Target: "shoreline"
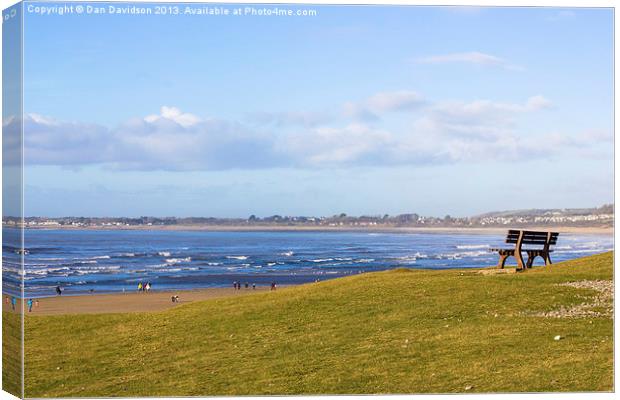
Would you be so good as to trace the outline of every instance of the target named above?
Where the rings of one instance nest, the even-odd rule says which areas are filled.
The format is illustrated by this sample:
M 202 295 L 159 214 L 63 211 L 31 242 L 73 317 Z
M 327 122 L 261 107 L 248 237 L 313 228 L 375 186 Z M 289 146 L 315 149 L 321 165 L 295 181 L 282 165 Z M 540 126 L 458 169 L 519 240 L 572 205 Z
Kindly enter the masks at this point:
M 45 315 L 94 314 L 107 314 L 163 311 L 184 304 L 213 299 L 246 296 L 254 294 L 271 292 L 269 285 L 257 285 L 254 290 L 251 286 L 247 288 L 243 287 L 236 289 L 228 287 L 217 287 L 194 289 L 186 289 L 174 290 L 164 289 L 147 293 L 135 291 L 128 292 L 96 293 L 40 297 L 32 297 L 32 299 L 39 302 L 39 306 L 33 306 L 33 312 L 28 312 L 25 306 L 25 314 L 30 316 Z M 17 311 L 13 311 L 9 300 L 11 295 L 3 292 L 2 305 L 3 312 L 18 313 L 21 308 L 22 299 L 17 298 Z M 276 291 L 284 288 L 310 285 L 316 282 L 278 285 Z M 480 266 L 465 268 L 472 271 L 495 270 L 496 266 Z M 172 302 L 171 296 L 179 296 L 179 302 Z M 446 270 L 463 270 L 461 268 Z M 514 267 L 507 266 L 507 270 Z
M 29 313 L 26 306 L 25 314 L 30 316 L 47 315 L 93 314 L 133 313 L 140 312 L 154 312 L 166 310 L 177 306 L 203 300 L 233 297 L 248 296 L 254 294 L 271 292 L 269 286 L 257 286 L 256 290 L 251 288 L 238 290 L 231 288 L 215 288 L 153 291 L 149 293 L 132 292 L 118 293 L 108 293 L 55 296 L 32 298 L 39 301 L 39 307 L 33 306 L 33 311 Z M 3 294 L 2 311 L 16 313 L 6 301 L 7 294 Z M 171 300 L 172 295 L 179 295 L 179 302 L 174 304 Z M 21 299 L 17 299 L 17 311 L 21 306 Z M 286 286 L 278 286 L 277 291 L 282 288 L 297 285 L 288 285 Z
M 366 226 L 357 227 L 345 226 L 274 226 L 218 225 L 161 225 L 149 226 L 134 226 L 26 226 L 24 230 L 65 230 L 106 231 L 195 231 L 218 232 L 359 232 L 382 233 L 443 233 L 466 234 L 504 233 L 509 229 L 519 229 L 543 231 L 555 231 L 566 234 L 574 233 L 581 234 L 600 234 L 611 235 L 615 232 L 613 227 L 563 226 L 539 226 L 517 227 L 408 227 Z M 15 226 L 2 225 L 8 228 L 15 228 Z

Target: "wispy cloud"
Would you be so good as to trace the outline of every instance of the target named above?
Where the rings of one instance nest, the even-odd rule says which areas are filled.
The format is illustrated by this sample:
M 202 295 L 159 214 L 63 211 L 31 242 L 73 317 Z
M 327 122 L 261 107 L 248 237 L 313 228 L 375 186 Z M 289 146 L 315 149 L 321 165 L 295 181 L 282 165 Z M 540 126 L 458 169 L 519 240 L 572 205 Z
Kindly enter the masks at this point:
M 523 67 L 512 64 L 500 57 L 493 55 L 475 51 L 470 52 L 462 52 L 428 56 L 415 59 L 416 63 L 427 64 L 438 64 L 461 63 L 469 64 L 492 67 L 498 67 L 511 70 L 523 70 Z
M 528 159 L 594 148 L 601 138 L 610 138 L 603 132 L 585 132 L 579 136 L 557 133 L 523 134 L 519 128 L 521 115 L 540 112 L 552 106 L 551 101 L 538 94 L 518 103 L 489 100 L 422 102 L 422 96 L 412 91 L 378 92 L 353 105 L 358 109 L 371 113 L 380 120 L 364 121 L 356 114 L 326 117 L 321 113 L 281 113 L 267 114 L 268 125 L 196 115 L 171 107 L 162 107 L 159 113 L 129 120 L 112 129 L 94 124 L 63 121 L 31 113 L 24 118 L 26 158 L 27 164 L 54 165 L 72 167 L 89 164 L 100 164 L 112 169 L 185 171 L 190 170 L 257 169 L 276 167 L 295 168 L 323 168 L 357 166 L 426 165 L 449 163 Z M 8 118 L 3 124 L 4 129 L 10 131 L 18 128 L 20 121 Z M 390 123 L 393 113 L 415 110 L 399 116 L 397 124 Z M 275 126 L 273 120 L 281 121 L 283 125 Z
M 394 112 L 405 112 L 414 110 L 424 104 L 424 100 L 420 94 L 414 91 L 408 90 L 400 90 L 402 91 L 383 92 L 377 93 L 360 102 L 348 102 L 343 105 L 344 115 L 351 118 L 362 120 L 378 120 L 382 114 Z

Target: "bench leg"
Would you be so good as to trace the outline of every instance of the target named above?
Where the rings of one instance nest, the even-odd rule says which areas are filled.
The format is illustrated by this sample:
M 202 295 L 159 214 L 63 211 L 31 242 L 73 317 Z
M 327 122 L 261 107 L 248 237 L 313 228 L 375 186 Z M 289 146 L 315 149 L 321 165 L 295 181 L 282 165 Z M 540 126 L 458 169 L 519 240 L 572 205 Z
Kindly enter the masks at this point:
M 521 252 L 517 251 L 515 251 L 514 257 L 516 258 L 518 269 L 522 270 L 525 268 L 524 265 L 524 261 Z
M 507 254 L 500 254 L 499 262 L 498 263 L 498 267 L 502 269 L 504 268 L 506 260 L 508 256 Z
M 543 256 L 544 262 L 545 260 L 545 265 L 551 265 L 552 263 L 549 253 L 545 253 Z
M 528 253 L 528 257 L 527 262 L 526 264 L 527 268 L 532 268 L 534 260 L 537 256 L 535 253 Z

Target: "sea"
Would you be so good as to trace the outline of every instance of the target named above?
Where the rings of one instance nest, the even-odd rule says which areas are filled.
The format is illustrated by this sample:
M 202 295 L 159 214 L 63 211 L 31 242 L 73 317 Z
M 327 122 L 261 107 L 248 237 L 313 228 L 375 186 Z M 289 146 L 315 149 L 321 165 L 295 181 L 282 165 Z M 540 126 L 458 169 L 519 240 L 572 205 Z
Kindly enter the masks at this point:
M 154 290 L 180 290 L 215 287 L 232 287 L 234 281 L 262 286 L 275 282 L 279 285 L 301 284 L 369 272 L 400 268 L 440 269 L 461 268 L 477 268 L 495 265 L 499 257 L 489 248 L 505 246 L 502 235 L 495 233 L 444 233 L 311 231 L 196 231 L 138 230 L 25 230 L 25 270 L 20 269 L 19 230 L 4 227 L 3 232 L 3 293 L 19 294 L 22 274 L 25 297 L 43 297 L 55 295 L 55 288 L 60 285 L 64 295 L 77 295 L 136 291 L 139 282 L 150 282 Z M 613 250 L 613 235 L 561 234 L 551 258 L 555 262 Z M 539 257 L 534 265 L 542 265 Z

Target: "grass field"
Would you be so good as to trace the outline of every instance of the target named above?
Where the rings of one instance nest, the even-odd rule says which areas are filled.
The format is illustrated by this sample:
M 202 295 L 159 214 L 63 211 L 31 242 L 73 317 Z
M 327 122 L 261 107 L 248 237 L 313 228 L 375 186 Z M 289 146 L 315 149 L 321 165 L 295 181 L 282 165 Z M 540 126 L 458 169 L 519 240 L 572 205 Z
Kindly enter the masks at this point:
M 20 398 L 22 394 L 22 383 L 21 379 L 22 365 L 21 340 L 22 324 L 21 314 L 3 312 L 2 325 L 2 389 Z
M 248 296 L 199 302 L 155 313 L 45 316 L 26 316 L 25 379 L 26 397 L 155 396 L 278 394 L 393 393 L 603 391 L 613 391 L 613 320 L 608 316 L 572 318 L 548 318 L 534 314 L 594 301 L 598 291 L 557 285 L 565 282 L 611 280 L 613 275 L 613 254 L 607 253 L 515 274 L 482 275 L 470 270 L 423 271 L 402 269 L 354 276 Z

